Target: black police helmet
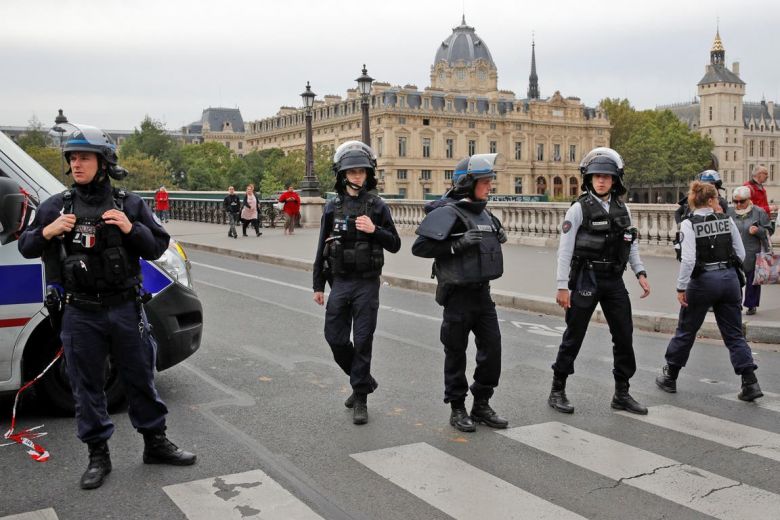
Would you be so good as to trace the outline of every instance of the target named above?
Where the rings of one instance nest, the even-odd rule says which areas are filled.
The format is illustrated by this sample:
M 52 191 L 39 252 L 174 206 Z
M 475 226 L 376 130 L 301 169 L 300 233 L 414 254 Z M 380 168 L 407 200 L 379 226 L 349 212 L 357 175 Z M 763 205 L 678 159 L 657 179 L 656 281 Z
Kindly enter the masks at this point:
M 343 193 L 348 183 L 346 176 L 346 171 L 350 169 L 359 168 L 365 168 L 367 175 L 366 180 L 362 186 L 351 185 L 353 189 L 362 190 L 362 189 L 371 190 L 375 189 L 377 184 L 375 172 L 377 166 L 376 155 L 371 147 L 359 141 L 347 141 L 338 147 L 334 154 L 332 170 L 336 178 L 336 182 L 334 187 L 337 192 Z
M 622 158 L 615 150 L 605 147 L 599 147 L 590 151 L 582 160 L 580 164 L 580 171 L 583 176 L 583 183 L 581 187 L 584 191 L 592 191 L 592 174 L 608 174 L 613 176 L 614 181 L 611 191 L 618 196 L 627 192 L 623 182 L 624 168 L 624 164 Z

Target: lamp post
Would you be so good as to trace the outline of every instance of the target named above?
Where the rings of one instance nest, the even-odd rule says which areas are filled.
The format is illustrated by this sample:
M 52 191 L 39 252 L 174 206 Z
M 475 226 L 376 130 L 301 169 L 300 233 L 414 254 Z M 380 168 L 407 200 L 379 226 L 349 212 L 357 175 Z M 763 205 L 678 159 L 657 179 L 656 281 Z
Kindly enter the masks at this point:
M 61 161 L 61 172 L 63 179 L 65 175 L 65 169 L 63 147 L 63 135 L 66 130 L 62 125 L 67 124 L 69 119 L 63 114 L 63 110 L 59 108 L 58 114 L 55 118 L 55 125 L 52 130 L 59 133 L 59 143 L 61 151 L 60 157 Z
M 366 145 L 371 146 L 370 130 L 369 123 L 369 100 L 373 78 L 368 76 L 366 67 L 364 63 L 362 71 L 362 75 L 356 79 L 361 97 L 362 123 L 362 140 Z
M 304 103 L 305 113 L 305 175 L 304 180 L 301 186 L 301 196 L 306 197 L 318 197 L 320 194 L 319 187 L 319 183 L 313 173 L 313 147 L 312 124 L 312 109 L 316 95 L 311 89 L 309 82 L 307 81 L 306 89 L 301 95 Z

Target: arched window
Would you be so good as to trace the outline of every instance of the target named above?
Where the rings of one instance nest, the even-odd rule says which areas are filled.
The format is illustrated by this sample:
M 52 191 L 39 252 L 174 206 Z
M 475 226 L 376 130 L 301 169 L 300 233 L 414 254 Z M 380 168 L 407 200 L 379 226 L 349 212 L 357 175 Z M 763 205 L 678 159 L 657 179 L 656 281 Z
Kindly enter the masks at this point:
M 555 176 L 553 180 L 553 193 L 555 197 L 559 197 L 563 195 L 563 181 L 559 176 Z
M 547 183 L 546 179 L 542 176 L 538 176 L 536 180 L 536 193 L 539 195 L 543 195 L 547 190 Z
M 569 180 L 569 195 L 571 196 L 575 196 L 578 194 L 579 190 L 579 183 L 577 177 L 571 177 Z

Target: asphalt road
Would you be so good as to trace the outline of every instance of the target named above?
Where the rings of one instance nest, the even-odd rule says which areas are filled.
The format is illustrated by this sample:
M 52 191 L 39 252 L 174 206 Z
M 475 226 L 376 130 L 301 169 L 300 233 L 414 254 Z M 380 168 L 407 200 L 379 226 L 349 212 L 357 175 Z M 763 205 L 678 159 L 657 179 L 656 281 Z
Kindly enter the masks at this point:
M 78 478 L 86 466 L 86 449 L 75 437 L 73 419 L 55 416 L 34 399 L 26 401 L 20 413 L 21 426 L 43 425 L 48 434 L 41 441 L 52 455 L 48 463 L 33 463 L 19 446 L 1 446 L 0 516 L 39 512 L 18 518 L 88 519 L 93 518 L 315 518 L 340 519 L 555 518 L 627 519 L 780 518 L 780 354 L 777 346 L 755 346 L 759 379 L 768 396 L 753 405 L 734 401 L 740 383 L 729 365 L 727 351 L 715 341 L 699 341 L 678 383 L 679 394 L 663 394 L 653 384 L 669 337 L 636 332 L 635 344 L 639 369 L 631 384 L 634 397 L 652 408 L 647 422 L 614 412 L 608 407 L 612 392 L 610 337 L 607 328 L 592 324 L 567 391 L 577 411 L 568 417 L 546 406 L 552 364 L 563 325 L 561 319 L 499 308 L 503 339 L 503 377 L 491 404 L 511 422 L 504 435 L 483 426 L 474 434 L 461 434 L 448 426 L 448 406 L 442 403 L 442 348 L 438 340 L 441 310 L 429 295 L 383 286 L 372 370 L 381 387 L 369 399 L 369 424 L 355 427 L 342 403 L 350 391 L 347 378 L 335 365 L 322 335 L 324 309 L 311 302 L 311 273 L 192 251 L 196 287 L 205 307 L 205 333 L 200 351 L 186 362 L 158 375 L 157 387 L 170 410 L 168 432 L 174 442 L 199 454 L 198 465 L 183 468 L 146 466 L 141 463 L 142 442 L 122 410 L 113 415 L 118 428 L 110 443 L 114 470 L 103 487 L 90 493 L 78 489 Z M 7 425 L 11 403 L 5 398 L 0 407 L 3 430 Z

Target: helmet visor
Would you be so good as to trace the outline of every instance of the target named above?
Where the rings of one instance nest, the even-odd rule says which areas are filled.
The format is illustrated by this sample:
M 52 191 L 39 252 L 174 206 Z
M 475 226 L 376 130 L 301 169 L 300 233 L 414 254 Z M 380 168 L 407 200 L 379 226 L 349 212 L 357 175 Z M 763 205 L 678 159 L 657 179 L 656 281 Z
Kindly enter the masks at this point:
M 581 160 L 580 167 L 581 171 L 589 173 L 617 173 L 617 170 L 624 170 L 624 163 L 622 157 L 613 149 L 605 147 L 600 147 L 592 150 Z M 598 158 L 604 158 L 614 163 L 615 167 L 612 171 L 607 171 L 601 172 L 591 171 L 587 168 Z M 603 164 L 609 161 L 598 161 L 599 163 Z
M 494 153 L 490 154 L 478 154 L 474 155 L 469 158 L 467 173 L 471 174 L 477 177 L 490 174 L 495 175 L 495 172 L 503 170 L 506 164 L 506 160 L 502 154 Z

